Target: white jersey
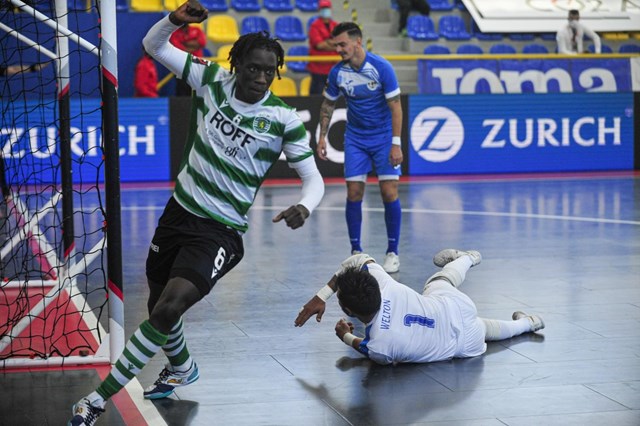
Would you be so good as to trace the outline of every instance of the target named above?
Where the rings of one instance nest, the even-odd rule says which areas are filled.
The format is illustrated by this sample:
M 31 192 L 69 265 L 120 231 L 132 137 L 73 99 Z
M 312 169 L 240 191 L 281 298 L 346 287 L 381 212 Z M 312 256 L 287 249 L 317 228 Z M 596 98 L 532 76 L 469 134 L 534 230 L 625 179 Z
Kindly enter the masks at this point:
M 462 355 L 463 321 L 459 306 L 454 298 L 435 295 L 424 296 L 391 278 L 379 264 L 371 263 L 362 267 L 370 272 L 379 283 L 382 300 L 381 308 L 371 322 L 366 325 L 366 335 L 360 346 L 360 351 L 379 364 L 410 362 L 419 363 L 440 361 Z
M 270 92 L 256 104 L 247 104 L 235 98 L 234 94 L 236 79 L 234 75 L 218 65 L 179 50 L 170 45 L 168 41 L 171 34 L 177 27 L 165 17 L 150 30 L 144 41 L 145 48 L 160 62 L 190 85 L 195 91 L 186 148 L 176 183 L 174 198 L 186 209 L 197 216 L 211 218 L 241 231 L 247 231 L 247 212 L 253 203 L 257 192 L 267 173 L 283 151 L 290 166 L 296 168 L 302 166 L 305 161 L 314 161 L 306 130 L 296 111 Z

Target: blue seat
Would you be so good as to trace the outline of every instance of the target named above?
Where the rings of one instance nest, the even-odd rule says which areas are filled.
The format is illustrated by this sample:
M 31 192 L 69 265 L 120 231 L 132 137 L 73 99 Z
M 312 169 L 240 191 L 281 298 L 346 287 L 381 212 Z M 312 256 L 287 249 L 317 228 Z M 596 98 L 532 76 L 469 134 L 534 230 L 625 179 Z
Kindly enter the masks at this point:
M 241 22 L 241 35 L 246 35 L 244 34 L 265 31 L 270 33 L 270 26 L 268 21 L 265 17 L 261 16 L 248 16 L 243 18 Z
M 472 37 L 466 30 L 464 22 L 460 16 L 454 15 L 447 15 L 441 17 L 438 24 L 439 30 L 440 35 L 449 40 L 468 40 Z
M 277 18 L 275 22 L 275 36 L 284 41 L 305 41 L 306 37 L 301 20 L 298 17 L 290 15 L 285 15 Z
M 601 53 L 613 53 L 613 49 L 609 46 L 604 44 L 601 44 Z M 587 49 L 589 53 L 594 53 L 595 51 L 595 47 L 592 43 Z
M 542 33 L 538 35 L 544 40 L 551 41 L 555 41 L 556 39 L 556 33 Z
M 451 54 L 450 49 L 446 46 L 437 44 L 433 44 L 425 47 L 423 53 L 426 54 Z
M 318 0 L 296 0 L 295 3 L 297 8 L 302 11 L 305 12 L 313 12 L 318 11 Z
M 263 5 L 266 10 L 273 12 L 288 12 L 293 11 L 294 7 L 290 0 L 264 0 Z
M 479 28 L 476 22 L 472 20 L 472 30 L 473 36 L 479 40 L 488 41 L 495 41 L 502 40 L 503 38 L 502 34 L 496 33 L 483 33 Z
M 453 10 L 454 6 L 450 1 L 451 0 L 429 0 L 428 3 L 430 6 L 431 10 L 436 11 L 448 11 Z
M 415 15 L 409 17 L 407 21 L 407 34 L 411 39 L 416 40 L 437 40 L 439 37 L 435 31 L 435 27 L 433 21 L 429 17 L 421 15 Z
M 523 47 L 522 52 L 522 53 L 527 54 L 548 54 L 549 52 L 546 46 L 539 44 L 534 43 L 532 44 L 528 44 Z
M 466 10 L 466 6 L 464 4 L 462 0 L 456 0 L 454 1 L 455 7 L 456 7 L 461 10 Z
M 128 0 L 116 0 L 116 12 L 127 12 L 129 11 L 129 7 Z
M 500 43 L 496 44 L 495 44 L 490 48 L 489 53 L 492 54 L 516 54 L 517 52 L 515 48 L 511 45 L 507 44 Z
M 619 47 L 619 53 L 640 53 L 640 45 L 630 44 L 624 44 Z
M 77 11 L 90 11 L 92 6 L 92 1 L 88 4 L 87 0 L 68 0 L 67 3 L 68 10 Z
M 215 11 L 219 12 L 228 10 L 228 5 L 227 0 L 201 0 L 201 3 L 207 10 L 211 12 Z
M 307 22 L 307 34 L 309 31 L 310 27 L 315 20 L 320 17 L 318 15 L 314 15 L 310 17 Z
M 287 65 L 289 69 L 295 72 L 304 73 L 308 73 L 307 66 L 308 61 L 288 61 Z M 309 50 L 307 46 L 291 46 L 287 52 L 287 56 L 309 56 Z
M 480 46 L 472 44 L 461 44 L 463 45 L 459 45 L 456 51 L 457 54 L 483 54 L 484 52 L 482 48 Z
M 258 1 L 259 0 L 231 0 L 231 7 L 235 10 L 239 12 L 258 12 L 262 9 Z

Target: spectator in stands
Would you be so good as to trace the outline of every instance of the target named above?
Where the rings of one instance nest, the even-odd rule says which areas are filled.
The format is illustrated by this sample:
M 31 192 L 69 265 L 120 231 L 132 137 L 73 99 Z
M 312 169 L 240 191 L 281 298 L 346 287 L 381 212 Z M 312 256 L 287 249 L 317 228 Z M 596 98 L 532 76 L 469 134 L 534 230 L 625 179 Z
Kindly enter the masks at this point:
M 136 64 L 134 78 L 134 97 L 158 98 L 158 75 L 156 66 L 151 56 L 145 51 L 143 46 L 143 55 Z
M 568 23 L 566 24 L 557 32 L 556 37 L 558 53 L 563 54 L 577 54 L 584 53 L 585 49 L 583 47 L 583 38 L 585 35 L 593 41 L 595 46 L 595 53 L 601 53 L 601 44 L 600 37 L 593 31 L 580 22 L 580 15 L 578 10 L 573 9 L 568 12 Z
M 174 32 L 170 38 L 170 43 L 180 49 L 199 57 L 203 57 L 206 43 L 206 35 L 200 27 L 199 25 L 192 25 L 185 24 L 181 28 Z M 178 76 L 176 84 L 176 96 L 190 96 L 192 91 L 191 87 Z
M 400 36 L 405 37 L 407 36 L 407 32 L 406 27 L 408 18 L 411 11 L 414 10 L 418 11 L 422 15 L 428 16 L 430 12 L 430 7 L 427 0 L 397 0 L 397 4 L 399 13 L 399 26 L 398 30 Z
M 336 56 L 335 47 L 332 41 L 331 33 L 337 24 L 331 17 L 331 11 L 332 5 L 330 0 L 319 0 L 319 17 L 313 21 L 309 29 L 308 35 L 309 41 L 309 56 Z M 307 68 L 311 75 L 311 80 L 309 94 L 322 94 L 324 89 L 329 72 L 336 62 L 314 62 L 312 61 L 308 63 Z

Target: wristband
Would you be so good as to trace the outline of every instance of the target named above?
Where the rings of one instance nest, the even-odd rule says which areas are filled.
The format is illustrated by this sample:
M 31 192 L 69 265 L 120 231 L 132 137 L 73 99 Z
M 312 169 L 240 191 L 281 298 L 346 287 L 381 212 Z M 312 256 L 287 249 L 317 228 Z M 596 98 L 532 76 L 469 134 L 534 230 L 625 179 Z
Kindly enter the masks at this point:
M 393 136 L 392 139 L 392 145 L 399 146 L 401 146 L 401 137 L 399 136 Z
M 353 347 L 353 343 L 356 338 L 356 337 L 354 334 L 350 333 L 345 333 L 342 339 L 345 344 L 349 346 Z
M 334 290 L 328 285 L 325 285 L 324 287 L 320 289 L 316 295 L 318 297 L 325 302 L 334 294 Z

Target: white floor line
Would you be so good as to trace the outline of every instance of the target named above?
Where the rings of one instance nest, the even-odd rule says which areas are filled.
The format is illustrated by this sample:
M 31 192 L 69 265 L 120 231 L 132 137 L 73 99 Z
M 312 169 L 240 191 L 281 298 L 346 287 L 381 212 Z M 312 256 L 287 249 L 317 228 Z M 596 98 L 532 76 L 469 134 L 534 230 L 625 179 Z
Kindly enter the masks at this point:
M 143 387 L 137 379 L 136 377 L 125 386 L 126 390 L 148 425 L 159 426 L 168 426 L 167 424 L 153 403 L 149 400 L 143 399 Z

